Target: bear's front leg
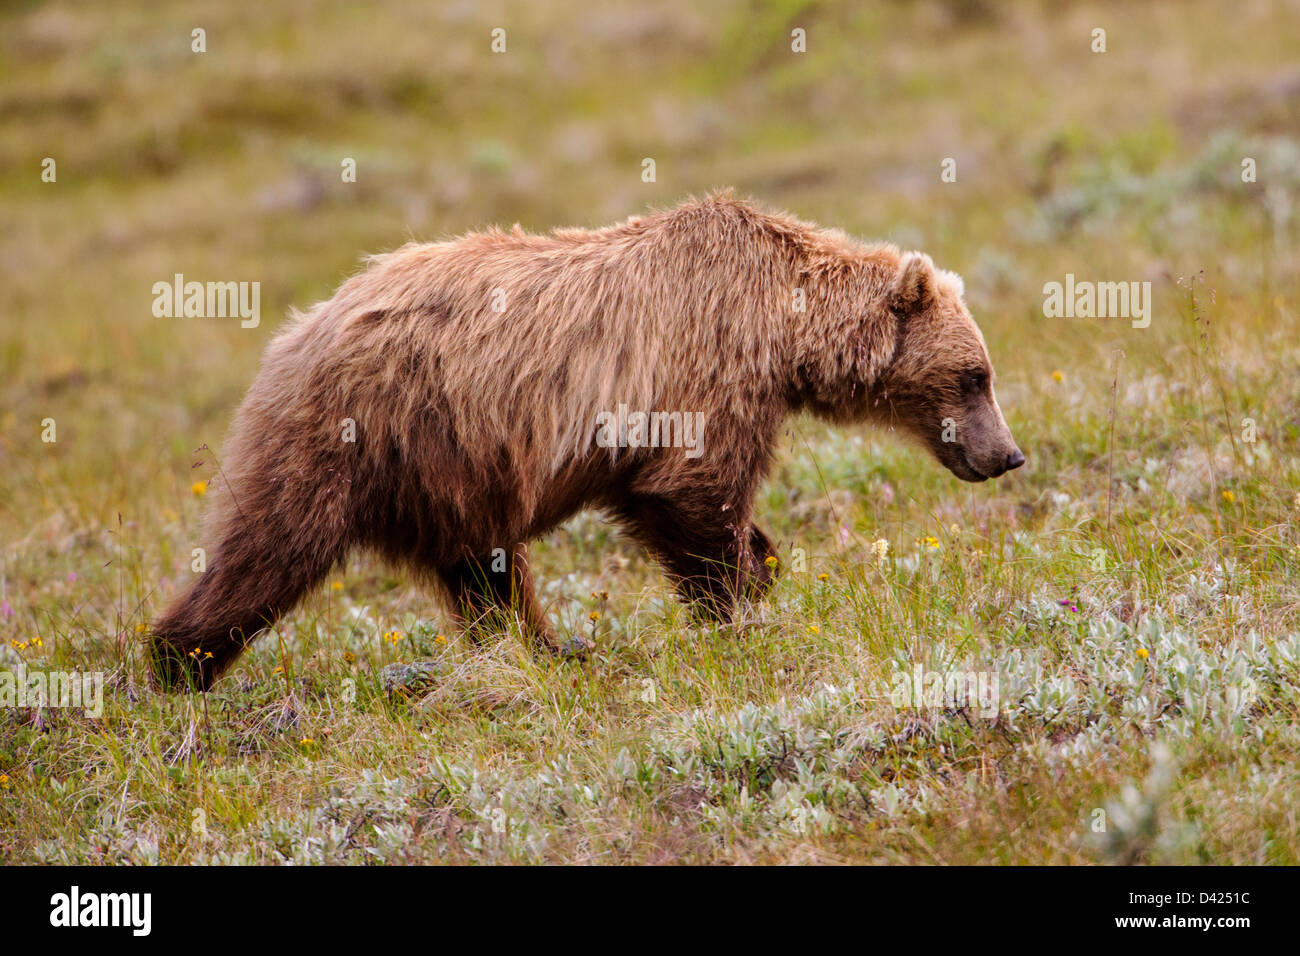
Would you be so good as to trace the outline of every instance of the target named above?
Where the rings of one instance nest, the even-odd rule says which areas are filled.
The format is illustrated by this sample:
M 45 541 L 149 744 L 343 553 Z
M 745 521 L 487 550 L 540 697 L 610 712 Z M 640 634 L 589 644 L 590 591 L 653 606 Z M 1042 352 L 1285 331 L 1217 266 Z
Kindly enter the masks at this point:
M 776 572 L 766 559 L 775 555 L 770 539 L 762 530 L 723 502 L 701 497 L 698 492 L 687 502 L 659 496 L 641 496 L 620 509 L 619 518 L 629 534 L 655 555 L 683 598 L 717 621 L 730 622 L 740 597 L 758 599 L 771 587 Z

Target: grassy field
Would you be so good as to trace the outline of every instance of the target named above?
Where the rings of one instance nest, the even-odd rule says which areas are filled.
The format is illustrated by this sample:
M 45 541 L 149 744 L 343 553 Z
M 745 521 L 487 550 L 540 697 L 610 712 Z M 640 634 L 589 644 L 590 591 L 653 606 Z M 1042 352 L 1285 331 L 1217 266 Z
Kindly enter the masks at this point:
M 265 2 L 244 19 L 229 4 L 6 3 L 0 18 L 0 670 L 105 672 L 103 709 L 0 708 L 0 863 L 477 862 L 1296 863 L 1300 857 L 1300 454 L 1300 261 L 1300 6 L 1294 3 L 749 3 L 579 4 Z M 141 649 L 150 621 L 186 586 L 214 452 L 280 318 L 329 295 L 363 255 L 488 225 L 599 225 L 723 185 L 808 219 L 924 251 L 962 275 L 999 375 L 999 398 L 1029 465 L 997 481 L 971 487 L 888 435 L 792 420 L 781 461 L 759 499 L 758 520 L 780 543 L 784 574 L 768 598 L 727 629 L 694 624 L 652 564 L 594 515 L 582 515 L 534 546 L 534 569 L 557 626 L 596 638 L 589 661 L 541 662 L 510 632 L 478 645 L 456 632 L 435 599 L 393 570 L 359 554 L 206 696 L 160 696 L 149 690 Z M 154 317 L 152 285 L 179 273 L 197 280 L 260 281 L 262 322 Z M 1042 285 L 1066 278 L 1151 282 L 1152 322 L 1044 317 Z M 994 702 L 900 701 L 898 675 L 970 675 L 997 691 Z M 791 52 L 792 29 L 807 30 L 807 53 Z M 492 28 L 506 28 L 507 52 L 492 53 Z M 341 182 L 343 159 L 356 160 L 356 183 Z

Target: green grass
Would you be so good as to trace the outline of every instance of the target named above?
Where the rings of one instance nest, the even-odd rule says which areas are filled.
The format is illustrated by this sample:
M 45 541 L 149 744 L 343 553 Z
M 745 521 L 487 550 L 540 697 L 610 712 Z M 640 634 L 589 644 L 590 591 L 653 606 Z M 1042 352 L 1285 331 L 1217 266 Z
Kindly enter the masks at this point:
M 9 5 L 0 15 L 0 577 L 0 669 L 105 671 L 104 711 L 0 709 L 0 861 L 9 862 L 1297 862 L 1300 720 L 1300 489 L 1296 226 L 1300 186 L 1300 19 L 1270 4 L 1225 14 L 1220 4 L 935 4 L 629 5 L 595 14 L 564 2 L 502 6 L 271 2 L 253 20 L 202 4 Z M 537 661 L 510 630 L 475 644 L 412 581 L 360 554 L 259 644 L 209 697 L 158 697 L 145 684 L 140 640 L 151 618 L 185 586 L 204 502 L 191 485 L 210 477 L 226 426 L 281 315 L 328 295 L 364 254 L 486 225 L 601 224 L 722 185 L 866 238 L 893 238 L 962 273 L 999 374 L 999 397 L 1030 465 L 998 482 L 968 487 L 889 435 L 793 420 L 757 517 L 781 547 L 783 574 L 770 596 L 730 628 L 701 628 L 676 602 L 651 562 L 589 514 L 534 544 L 534 568 L 556 623 L 595 634 L 598 650 L 588 662 Z M 173 275 L 262 282 L 262 324 L 153 318 L 151 285 Z M 1153 282 L 1153 324 L 1043 318 L 1041 286 L 1065 276 Z M 897 705 L 894 675 L 915 666 L 997 680 L 999 708 Z M 1087 52 L 1092 27 L 1107 27 L 1109 53 Z M 808 54 L 788 53 L 792 27 L 808 29 Z M 508 29 L 508 54 L 488 52 L 493 26 Z M 358 159 L 358 183 L 339 182 L 340 160 Z M 206 27 L 208 53 L 188 52 L 193 27 Z M 1240 160 L 1257 159 L 1259 182 L 1241 183 Z M 957 158 L 958 182 L 940 183 L 940 161 Z M 56 184 L 39 181 L 44 156 L 58 160 Z M 640 182 L 644 156 L 657 159 L 657 183 Z M 40 441 L 44 418 L 57 422 L 57 443 Z

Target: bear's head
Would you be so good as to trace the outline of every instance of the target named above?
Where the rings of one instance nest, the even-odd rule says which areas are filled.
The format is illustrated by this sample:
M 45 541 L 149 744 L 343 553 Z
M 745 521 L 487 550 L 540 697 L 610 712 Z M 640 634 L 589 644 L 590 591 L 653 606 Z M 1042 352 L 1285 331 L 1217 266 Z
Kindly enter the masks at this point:
M 981 334 L 965 304 L 962 280 L 954 273 L 937 270 L 927 255 L 915 252 L 904 254 L 889 289 L 887 307 L 895 337 L 891 358 L 870 388 L 871 402 L 870 417 L 917 439 L 959 479 L 974 482 L 996 477 L 1026 462 L 1010 432 L 994 395 L 994 372 Z

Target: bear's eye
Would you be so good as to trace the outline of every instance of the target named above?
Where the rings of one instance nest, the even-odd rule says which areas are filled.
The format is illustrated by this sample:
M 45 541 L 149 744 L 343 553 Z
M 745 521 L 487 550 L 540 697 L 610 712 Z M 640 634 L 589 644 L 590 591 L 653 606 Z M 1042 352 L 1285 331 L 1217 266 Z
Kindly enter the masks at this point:
M 982 369 L 972 369 L 962 374 L 961 383 L 963 391 L 969 394 L 981 393 L 987 388 L 989 379 L 986 371 Z

